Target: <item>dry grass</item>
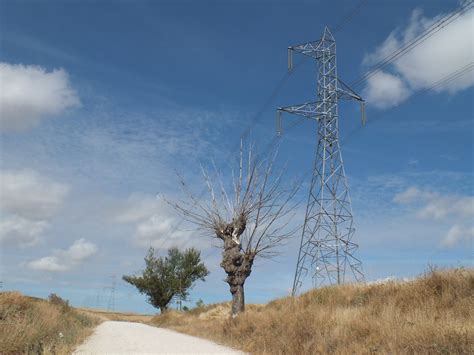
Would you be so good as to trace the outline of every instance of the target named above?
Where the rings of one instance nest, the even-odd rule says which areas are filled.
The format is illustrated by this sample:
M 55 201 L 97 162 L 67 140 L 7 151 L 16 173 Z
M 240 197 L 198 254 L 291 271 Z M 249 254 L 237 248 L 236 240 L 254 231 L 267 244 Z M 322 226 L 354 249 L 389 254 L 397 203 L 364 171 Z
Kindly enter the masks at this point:
M 474 270 L 458 270 L 432 271 L 419 279 L 405 283 L 393 282 L 375 285 L 352 285 L 329 287 L 311 291 L 299 297 L 279 299 L 262 307 L 250 306 L 244 314 L 233 320 L 222 309 L 229 309 L 229 304 L 223 304 L 198 311 L 182 313 L 172 312 L 154 317 L 153 323 L 193 335 L 204 337 L 254 354 L 322 354 L 329 353 L 344 354 L 353 353 L 450 354 L 474 354 Z M 214 308 L 219 309 L 216 316 L 209 316 Z
M 75 310 L 64 303 L 54 300 L 50 301 L 24 296 L 17 292 L 1 292 L 0 297 L 0 354 L 68 354 L 91 333 L 93 328 L 100 320 L 93 318 Z
M 134 313 L 122 312 L 113 312 L 88 308 L 78 308 L 79 311 L 88 315 L 98 318 L 102 320 L 123 321 L 143 323 L 149 323 L 153 317 L 153 315 L 138 314 Z

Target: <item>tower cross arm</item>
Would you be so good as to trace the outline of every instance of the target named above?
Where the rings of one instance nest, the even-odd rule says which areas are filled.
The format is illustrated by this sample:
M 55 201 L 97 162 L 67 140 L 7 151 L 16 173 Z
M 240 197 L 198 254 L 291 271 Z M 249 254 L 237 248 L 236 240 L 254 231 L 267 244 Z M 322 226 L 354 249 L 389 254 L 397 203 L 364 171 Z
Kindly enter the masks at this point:
M 320 100 L 315 102 L 309 102 L 292 106 L 282 107 L 277 108 L 278 112 L 285 112 L 298 115 L 317 120 L 320 115 L 323 114 L 322 109 L 323 104 Z
M 335 40 L 329 29 L 326 26 L 323 35 L 320 39 L 313 41 L 288 47 L 288 53 L 289 69 L 293 68 L 292 67 L 292 52 L 294 51 L 310 57 L 314 58 L 318 60 L 322 58 L 326 53 L 331 52 L 331 48 L 335 48 Z M 332 54 L 335 55 L 335 53 Z
M 321 57 L 323 49 L 322 46 L 323 42 L 321 39 L 315 41 L 288 47 L 289 54 L 293 51 L 297 52 L 302 54 L 313 58 L 318 59 Z
M 338 79 L 338 83 L 337 94 L 338 99 L 354 100 L 359 101 L 360 105 L 361 117 L 362 124 L 365 125 L 367 120 L 365 108 L 365 100 L 358 94 L 340 79 Z
M 343 99 L 350 100 L 354 100 L 362 102 L 365 102 L 365 100 L 346 84 L 342 81 L 343 80 L 338 79 L 338 85 L 339 83 L 337 90 L 338 98 Z

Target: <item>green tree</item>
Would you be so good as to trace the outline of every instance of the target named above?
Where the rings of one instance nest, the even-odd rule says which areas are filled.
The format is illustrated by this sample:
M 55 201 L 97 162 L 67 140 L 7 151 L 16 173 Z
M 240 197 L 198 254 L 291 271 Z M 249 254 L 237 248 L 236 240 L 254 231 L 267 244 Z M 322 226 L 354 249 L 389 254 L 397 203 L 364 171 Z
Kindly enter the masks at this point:
M 204 281 L 209 272 L 200 259 L 200 252 L 193 248 L 187 249 L 183 253 L 177 248 L 172 248 L 168 250 L 168 255 L 164 257 L 157 257 L 153 248 L 150 248 L 144 260 L 146 265 L 141 276 L 123 276 L 123 280 L 133 285 L 138 289 L 140 293 L 147 295 L 147 301 L 156 308 L 160 308 L 161 314 L 167 310 L 169 304 L 174 297 L 178 297 L 185 299 L 189 294 L 188 290 L 192 287 L 195 281 L 200 280 Z

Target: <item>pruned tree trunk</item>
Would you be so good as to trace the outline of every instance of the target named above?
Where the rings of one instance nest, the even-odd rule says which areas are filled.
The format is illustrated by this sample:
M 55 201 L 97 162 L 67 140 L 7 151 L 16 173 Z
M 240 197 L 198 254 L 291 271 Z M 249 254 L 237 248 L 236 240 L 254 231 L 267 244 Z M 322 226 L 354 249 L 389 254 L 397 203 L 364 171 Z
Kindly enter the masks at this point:
M 238 315 L 240 313 L 245 311 L 245 302 L 244 289 L 244 285 L 243 284 L 237 286 L 233 288 L 232 299 L 232 306 L 231 313 L 233 317 Z
M 224 242 L 224 248 L 221 266 L 223 268 L 227 275 L 226 281 L 229 285 L 232 296 L 232 316 L 234 317 L 245 310 L 244 284 L 247 278 L 251 273 L 253 262 L 255 255 L 252 253 L 243 251 L 240 244 L 240 237 L 245 229 L 245 223 L 242 218 L 233 221 L 225 226 L 226 227 L 216 233 Z

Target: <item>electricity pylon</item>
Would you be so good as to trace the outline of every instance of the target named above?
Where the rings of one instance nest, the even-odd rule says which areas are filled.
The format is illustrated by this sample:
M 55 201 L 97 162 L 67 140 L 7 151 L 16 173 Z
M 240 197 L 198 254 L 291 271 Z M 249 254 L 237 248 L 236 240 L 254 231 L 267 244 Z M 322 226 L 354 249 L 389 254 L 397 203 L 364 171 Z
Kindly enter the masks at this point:
M 111 276 L 112 282 L 111 287 L 109 287 L 110 289 L 110 294 L 107 306 L 107 311 L 114 311 L 115 309 L 115 298 L 116 280 L 116 276 L 114 275 Z
M 292 67 L 292 53 L 297 52 L 315 59 L 318 65 L 317 94 L 317 101 L 291 106 L 278 108 L 278 127 L 281 127 L 281 113 L 286 112 L 306 117 L 318 121 L 317 146 L 305 218 L 292 292 L 294 296 L 300 287 L 306 274 L 311 270 L 314 286 L 318 287 L 325 284 L 339 284 L 349 280 L 347 270 L 351 272 L 350 278 L 356 281 L 364 280 L 361 261 L 353 255 L 359 246 L 351 241 L 355 231 L 348 184 L 345 173 L 340 147 L 338 125 L 338 99 L 351 99 L 361 102 L 362 124 L 365 124 L 365 113 L 364 100 L 338 78 L 336 62 L 336 41 L 327 26 L 320 40 L 290 47 L 288 49 L 289 71 Z

